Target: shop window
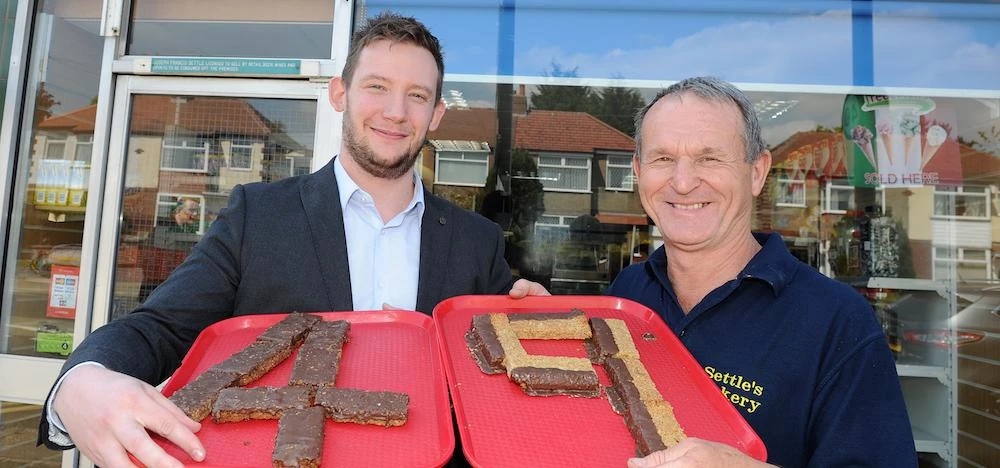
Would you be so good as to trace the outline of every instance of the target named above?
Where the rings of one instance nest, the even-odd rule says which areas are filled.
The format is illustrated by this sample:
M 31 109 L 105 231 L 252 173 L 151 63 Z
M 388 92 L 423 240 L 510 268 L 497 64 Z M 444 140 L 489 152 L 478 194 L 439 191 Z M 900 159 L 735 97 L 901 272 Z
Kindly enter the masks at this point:
M 782 177 L 777 178 L 777 197 L 776 202 L 777 206 L 802 207 L 806 207 L 805 186 L 805 181 Z
M 228 160 L 228 167 L 232 169 L 243 170 L 250 170 L 252 167 L 252 158 L 254 146 L 253 141 L 247 138 L 234 138 L 231 142 L 229 159 Z
M 591 155 L 540 153 L 538 157 L 538 172 L 545 191 L 583 192 L 590 192 Z
M 484 150 L 469 150 L 465 151 L 449 150 L 438 150 L 436 153 L 435 184 L 485 187 L 488 170 L 489 153 Z
M 635 178 L 632 171 L 632 155 L 609 155 L 607 158 L 607 176 L 606 189 L 614 191 L 626 191 L 631 192 L 633 189 Z
M 936 187 L 934 194 L 934 216 L 961 219 L 989 220 L 991 216 L 990 209 L 990 189 L 986 187 Z
M 165 137 L 162 147 L 163 151 L 161 162 L 161 169 L 171 171 L 194 172 L 208 172 L 208 167 L 210 144 L 200 138 L 178 137 Z

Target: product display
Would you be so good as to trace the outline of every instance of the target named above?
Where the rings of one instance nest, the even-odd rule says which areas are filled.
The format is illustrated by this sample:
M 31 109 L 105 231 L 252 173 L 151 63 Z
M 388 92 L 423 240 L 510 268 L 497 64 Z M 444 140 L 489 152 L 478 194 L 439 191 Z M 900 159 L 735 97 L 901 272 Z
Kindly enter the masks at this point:
M 466 335 L 466 340 L 474 359 L 483 371 L 488 374 L 501 373 L 505 368 L 511 381 L 515 383 L 527 394 L 533 396 L 567 395 L 585 397 L 596 397 L 600 395 L 600 384 L 589 359 L 560 356 L 548 356 L 532 355 L 526 352 L 520 343 L 520 339 L 537 339 L 541 336 L 548 336 L 552 339 L 581 339 L 593 335 L 582 311 L 576 310 L 567 313 L 498 314 L 478 315 L 473 317 L 472 324 Z M 580 330 L 581 325 L 587 329 L 586 334 Z
M 588 320 L 582 310 L 575 309 L 568 313 L 479 314 L 472 317 L 472 323 L 466 334 L 466 342 L 474 359 L 484 373 L 494 374 L 506 369 L 510 380 L 519 385 L 528 396 L 544 396 L 561 395 L 595 397 L 600 396 L 600 384 L 592 366 L 597 363 L 603 366 L 612 383 L 606 390 L 612 409 L 623 418 L 641 456 L 673 446 L 687 436 L 673 415 L 673 408 L 663 397 L 643 364 L 627 324 L 622 319 L 593 317 Z M 542 336 L 552 339 L 586 339 L 585 346 L 589 359 L 566 356 L 533 355 L 526 352 L 520 344 L 520 339 L 538 339 Z M 578 328 L 582 322 L 589 330 L 582 334 Z

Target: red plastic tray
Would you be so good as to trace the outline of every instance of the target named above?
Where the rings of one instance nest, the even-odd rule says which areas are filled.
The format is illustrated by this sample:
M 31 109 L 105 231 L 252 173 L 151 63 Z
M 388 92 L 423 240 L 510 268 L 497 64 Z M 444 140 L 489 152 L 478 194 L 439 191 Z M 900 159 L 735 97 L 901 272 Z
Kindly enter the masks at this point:
M 565 466 L 586 467 L 625 466 L 627 459 L 635 456 L 635 444 L 621 416 L 614 413 L 603 390 L 600 398 L 580 398 L 564 396 L 542 397 L 528 396 L 504 374 L 486 375 L 477 367 L 464 339 L 473 315 L 487 313 L 560 312 L 579 307 L 590 317 L 619 318 L 627 323 L 642 360 L 665 399 L 673 405 L 676 418 L 688 436 L 726 443 L 759 460 L 766 460 L 766 450 L 762 441 L 660 318 L 648 308 L 628 300 L 604 296 L 557 296 L 511 299 L 506 296 L 461 296 L 444 301 L 434 309 L 434 317 L 465 456 L 473 465 L 482 467 Z M 583 340 L 521 340 L 528 353 L 586 357 Z M 609 380 L 600 367 L 595 366 L 603 387 L 609 385 Z M 650 331 L 656 339 L 648 342 L 642 336 Z
M 368 312 L 327 312 L 318 314 L 326 320 L 347 320 L 352 324 L 349 333 L 350 342 L 345 344 L 336 385 L 350 388 L 404 392 L 410 396 L 408 420 L 404 426 L 388 428 L 379 426 L 326 422 L 322 463 L 323 467 L 344 466 L 392 466 L 425 467 L 441 466 L 448 461 L 454 451 L 455 441 L 447 389 L 432 320 L 425 314 L 407 311 L 372 311 Z M 164 439 L 154 437 L 172 456 L 191 466 L 214 467 L 270 466 L 278 422 L 274 420 L 216 424 L 209 417 L 202 421 L 202 428 L 198 435 L 206 448 L 207 459 L 197 464 L 181 450 Z M 178 369 L 162 391 L 167 396 L 195 377 L 255 340 L 266 328 L 283 318 L 284 314 L 237 316 L 212 325 L 201 333 Z M 297 353 L 294 354 L 250 386 L 284 386 L 287 382 Z

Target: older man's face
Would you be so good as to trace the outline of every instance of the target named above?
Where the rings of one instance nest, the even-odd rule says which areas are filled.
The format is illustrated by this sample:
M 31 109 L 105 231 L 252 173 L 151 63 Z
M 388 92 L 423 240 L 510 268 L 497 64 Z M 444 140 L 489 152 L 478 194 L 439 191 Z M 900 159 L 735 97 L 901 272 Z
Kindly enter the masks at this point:
M 642 154 L 633 164 L 638 180 L 640 198 L 644 208 L 661 231 L 668 248 L 690 251 L 722 249 L 735 242 L 742 242 L 750 232 L 752 198 L 760 194 L 770 166 L 770 154 L 765 152 L 755 163 L 746 163 L 742 134 L 744 126 L 739 112 L 735 106 L 708 101 L 691 94 L 662 97 L 647 113 L 642 126 Z

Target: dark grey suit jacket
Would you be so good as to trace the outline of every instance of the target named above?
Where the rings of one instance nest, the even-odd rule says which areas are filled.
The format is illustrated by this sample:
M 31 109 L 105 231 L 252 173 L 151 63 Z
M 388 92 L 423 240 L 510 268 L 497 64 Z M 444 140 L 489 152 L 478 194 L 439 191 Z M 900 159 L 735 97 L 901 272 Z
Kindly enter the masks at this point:
M 257 183 L 234 187 L 228 205 L 184 262 L 151 295 L 138 309 L 94 331 L 68 358 L 61 373 L 82 362 L 94 361 L 154 385 L 164 381 L 178 366 L 199 333 L 207 326 L 232 316 L 297 311 L 353 311 L 348 255 L 338 187 L 331 160 L 321 171 L 268 184 Z M 504 239 L 499 226 L 483 217 L 453 205 L 425 190 L 416 310 L 429 314 L 441 300 L 464 294 L 506 294 L 514 281 L 504 257 Z M 56 449 L 65 448 L 48 442 L 48 425 L 43 412 L 38 441 Z

